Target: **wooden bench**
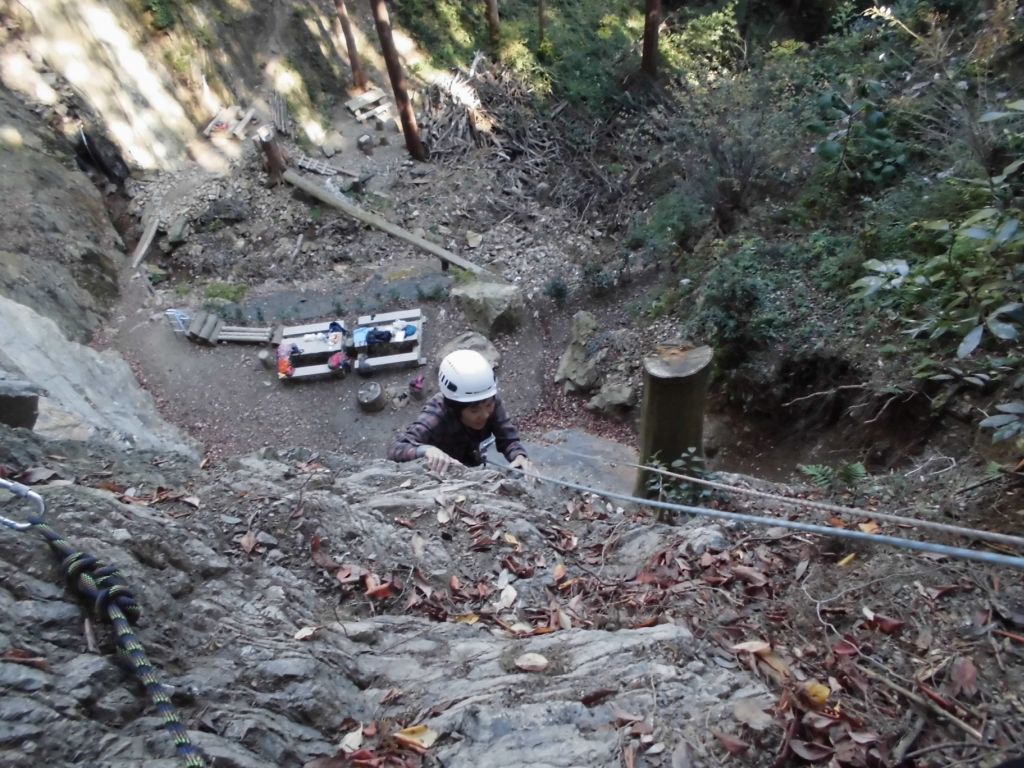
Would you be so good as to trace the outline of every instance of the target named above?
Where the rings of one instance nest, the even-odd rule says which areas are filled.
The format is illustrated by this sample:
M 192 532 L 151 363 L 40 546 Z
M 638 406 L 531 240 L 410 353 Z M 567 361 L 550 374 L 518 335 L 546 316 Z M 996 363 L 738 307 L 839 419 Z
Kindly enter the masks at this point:
M 426 360 L 421 354 L 421 349 L 424 319 L 421 310 L 417 308 L 362 316 L 358 318 L 348 350 L 351 356 L 355 358 L 354 369 L 361 374 L 367 375 L 376 370 L 393 367 L 420 366 L 426 364 Z M 415 331 L 411 336 L 400 341 L 383 343 L 378 345 L 355 344 L 355 329 L 380 330 L 390 330 L 395 321 L 415 327 Z M 384 351 L 392 354 L 370 354 L 371 347 L 379 347 Z

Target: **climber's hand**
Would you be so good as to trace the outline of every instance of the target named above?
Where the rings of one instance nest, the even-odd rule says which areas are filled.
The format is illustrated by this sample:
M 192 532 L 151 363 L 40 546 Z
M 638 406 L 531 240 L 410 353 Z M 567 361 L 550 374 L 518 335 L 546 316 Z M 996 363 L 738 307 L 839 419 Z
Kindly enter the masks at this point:
M 449 468 L 455 466 L 459 467 L 463 466 L 460 462 L 453 458 L 443 451 L 435 446 L 427 446 L 423 456 L 426 462 L 428 470 L 442 475 Z
M 521 454 L 521 455 L 515 457 L 509 464 L 510 468 L 521 470 L 525 472 L 534 472 L 534 467 L 531 461 L 526 456 Z

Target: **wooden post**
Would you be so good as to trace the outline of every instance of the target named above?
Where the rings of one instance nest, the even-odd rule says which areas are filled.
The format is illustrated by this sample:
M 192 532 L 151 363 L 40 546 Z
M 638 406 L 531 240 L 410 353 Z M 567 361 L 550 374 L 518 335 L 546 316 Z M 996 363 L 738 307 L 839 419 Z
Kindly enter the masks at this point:
M 413 159 L 423 162 L 427 160 L 426 151 L 421 141 L 415 117 L 405 85 L 405 78 L 394 42 L 385 0 L 370 0 L 377 31 L 403 129 L 407 148 Z
M 691 349 L 677 346 L 662 348 L 659 352 L 644 359 L 644 389 L 641 413 L 640 446 L 640 464 L 645 465 L 655 458 L 665 465 L 681 457 L 691 446 L 703 457 L 702 435 L 706 394 L 714 351 L 708 346 Z M 647 481 L 653 473 L 640 469 L 633 494 L 639 497 L 648 497 Z

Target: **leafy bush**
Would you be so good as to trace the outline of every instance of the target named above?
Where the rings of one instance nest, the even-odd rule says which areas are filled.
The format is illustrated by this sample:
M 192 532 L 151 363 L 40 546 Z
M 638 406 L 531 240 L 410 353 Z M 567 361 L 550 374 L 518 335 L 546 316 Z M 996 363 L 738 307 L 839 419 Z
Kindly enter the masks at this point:
M 667 68 L 694 84 L 735 69 L 743 54 L 743 41 L 737 20 L 735 3 L 729 3 L 722 9 L 709 12 L 705 10 L 683 8 L 678 15 L 670 16 L 666 21 L 666 31 L 660 36 L 659 49 Z
M 855 86 L 850 93 L 843 95 L 837 90 L 829 89 L 818 96 L 817 103 L 820 120 L 809 125 L 810 130 L 827 136 L 817 147 L 817 153 L 824 162 L 833 164 L 834 173 L 849 191 L 861 191 L 877 188 L 893 183 L 905 170 L 908 158 L 906 146 L 897 139 L 890 127 L 890 117 L 884 102 L 885 90 L 878 81 L 864 81 Z
M 1000 413 L 984 419 L 979 426 L 986 429 L 994 429 L 993 442 L 997 442 L 1017 438 L 1024 439 L 1024 402 L 1017 401 L 996 404 L 996 408 Z
M 688 187 L 677 187 L 654 201 L 653 205 L 635 221 L 625 241 L 627 248 L 642 251 L 644 256 L 652 261 L 672 256 L 678 247 L 684 247 L 695 241 L 706 222 L 706 208 Z
M 650 472 L 646 484 L 649 498 L 676 503 L 690 505 L 702 504 L 717 498 L 719 494 L 709 486 L 656 472 Z M 689 447 L 683 455 L 672 461 L 668 469 L 655 457 L 650 463 L 653 468 L 663 472 L 667 469 L 675 473 L 699 479 L 710 479 L 714 476 L 707 468 L 703 457 L 695 447 Z M 664 517 L 659 513 L 659 520 Z
M 239 302 L 246 295 L 248 288 L 245 284 L 239 283 L 233 283 L 215 282 L 207 285 L 204 290 L 204 296 L 208 299 L 219 299 L 234 303 Z
M 917 226 L 934 237 L 936 252 L 929 258 L 915 260 L 899 257 L 884 260 L 870 259 L 862 266 L 871 273 L 853 284 L 859 298 L 872 299 L 882 306 L 892 308 L 913 324 L 908 333 L 915 337 L 923 336 L 934 342 L 954 333 L 958 341 L 956 353 L 959 358 L 969 357 L 988 337 L 995 342 L 1019 343 L 1024 323 L 1024 233 L 1021 226 L 1020 194 L 1024 189 L 1024 150 L 1022 146 L 1022 156 L 1006 165 L 998 175 L 972 181 L 974 185 L 988 190 L 988 205 L 965 216 L 918 222 Z M 1024 100 L 1008 103 L 1008 111 L 986 114 L 981 119 L 987 122 L 1024 117 Z M 1015 138 L 1024 135 L 1018 128 Z
M 564 305 L 568 296 L 569 291 L 568 286 L 562 278 L 556 276 L 550 279 L 546 284 L 544 288 L 544 294 L 550 298 L 556 305 L 560 307 Z
M 783 282 L 786 278 L 781 270 L 771 270 L 765 262 L 770 261 L 769 246 L 759 240 L 745 245 L 719 262 L 706 277 L 707 287 L 693 321 L 696 331 L 714 347 L 719 366 L 727 368 L 740 363 L 754 351 L 764 348 L 780 333 L 783 322 L 771 300 L 774 292 L 773 279 Z
M 151 12 L 152 26 L 158 30 L 163 30 L 168 29 L 174 26 L 176 20 L 171 3 L 167 0 L 146 0 L 146 8 Z
M 589 292 L 593 296 L 598 297 L 606 295 L 610 293 L 615 284 L 614 276 L 606 270 L 601 264 L 593 261 L 588 261 L 583 268 L 583 278 Z

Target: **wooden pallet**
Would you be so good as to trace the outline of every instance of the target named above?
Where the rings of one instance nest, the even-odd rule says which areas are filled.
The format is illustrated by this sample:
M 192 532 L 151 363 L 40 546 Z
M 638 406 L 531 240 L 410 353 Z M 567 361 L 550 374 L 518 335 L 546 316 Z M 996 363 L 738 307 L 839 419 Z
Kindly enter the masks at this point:
M 330 176 L 338 175 L 339 171 L 328 164 L 322 161 L 300 155 L 295 160 L 297 166 L 304 170 L 308 170 L 321 175 Z
M 370 118 L 382 115 L 390 109 L 390 102 L 384 101 L 386 97 L 383 91 L 374 87 L 357 97 L 346 102 L 346 106 L 355 117 L 357 121 L 362 122 Z

